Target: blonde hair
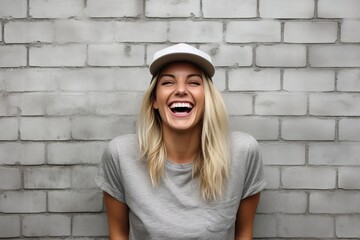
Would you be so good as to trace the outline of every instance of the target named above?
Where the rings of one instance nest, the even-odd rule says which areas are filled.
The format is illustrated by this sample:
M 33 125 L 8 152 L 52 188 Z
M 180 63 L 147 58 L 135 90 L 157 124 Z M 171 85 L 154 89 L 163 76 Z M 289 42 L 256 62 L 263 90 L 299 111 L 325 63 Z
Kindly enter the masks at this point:
M 205 97 L 205 107 L 202 128 L 200 149 L 193 163 L 192 171 L 193 177 L 197 177 L 199 181 L 200 191 L 202 198 L 206 201 L 221 199 L 229 173 L 228 117 L 225 105 L 220 94 L 214 86 L 212 81 L 203 74 Z M 155 76 L 152 81 L 144 96 L 139 116 L 138 125 L 138 137 L 141 157 L 146 159 L 151 180 L 153 187 L 157 186 L 164 175 L 165 164 L 167 159 L 167 154 L 162 132 L 162 122 L 159 114 L 153 107 L 153 102 L 155 99 L 155 92 L 157 81 L 157 76 Z

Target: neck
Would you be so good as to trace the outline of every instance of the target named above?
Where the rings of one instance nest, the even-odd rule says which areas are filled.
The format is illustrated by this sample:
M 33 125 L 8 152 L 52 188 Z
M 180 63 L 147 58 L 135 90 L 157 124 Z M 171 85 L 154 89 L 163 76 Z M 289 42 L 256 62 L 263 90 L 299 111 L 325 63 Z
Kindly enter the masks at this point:
M 164 140 L 166 147 L 168 156 L 167 156 L 170 161 L 181 164 L 190 163 L 193 161 L 200 147 L 201 139 L 201 129 L 196 128 L 189 131 L 168 131 L 163 128 L 163 134 Z

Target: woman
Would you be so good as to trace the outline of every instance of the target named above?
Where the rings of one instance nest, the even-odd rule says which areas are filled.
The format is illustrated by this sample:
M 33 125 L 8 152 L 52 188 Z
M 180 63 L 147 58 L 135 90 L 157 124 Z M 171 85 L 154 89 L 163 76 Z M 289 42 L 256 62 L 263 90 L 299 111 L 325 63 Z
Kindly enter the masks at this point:
M 228 133 L 227 114 L 220 93 L 215 89 L 211 79 L 215 70 L 210 58 L 207 54 L 186 44 L 179 44 L 164 49 L 156 53 L 150 68 L 153 78 L 144 97 L 139 119 L 137 135 L 129 135 L 117 137 L 110 142 L 104 153 L 97 178 L 97 183 L 104 192 L 104 201 L 106 205 L 110 239 L 252 239 L 253 222 L 261 191 L 265 185 L 258 145 L 255 139 L 244 133 Z

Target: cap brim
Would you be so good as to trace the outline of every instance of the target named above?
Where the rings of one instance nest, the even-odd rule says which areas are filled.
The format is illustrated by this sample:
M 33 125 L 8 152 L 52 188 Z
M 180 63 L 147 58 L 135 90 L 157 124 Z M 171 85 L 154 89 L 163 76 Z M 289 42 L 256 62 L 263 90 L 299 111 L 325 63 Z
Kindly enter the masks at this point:
M 196 65 L 206 73 L 210 78 L 213 77 L 214 73 L 215 73 L 215 69 L 211 62 L 210 62 L 202 57 L 199 56 L 194 54 L 188 53 L 177 52 L 177 53 L 168 54 L 164 56 L 157 58 L 150 66 L 150 72 L 152 75 L 156 75 L 161 69 L 172 62 L 190 62 Z

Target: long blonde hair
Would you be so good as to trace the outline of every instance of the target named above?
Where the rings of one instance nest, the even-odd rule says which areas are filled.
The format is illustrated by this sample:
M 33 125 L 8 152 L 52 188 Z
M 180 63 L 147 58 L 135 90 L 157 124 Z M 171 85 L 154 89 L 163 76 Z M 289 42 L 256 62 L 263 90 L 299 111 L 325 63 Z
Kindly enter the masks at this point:
M 229 154 L 228 117 L 225 105 L 220 94 L 215 87 L 210 79 L 203 73 L 205 97 L 205 107 L 202 127 L 201 140 L 201 147 L 196 157 L 193 162 L 193 177 L 199 178 L 200 191 L 202 198 L 206 201 L 216 200 L 221 198 L 229 175 Z M 153 107 L 153 102 L 156 98 L 155 93 L 157 81 L 157 76 L 155 76 L 152 81 L 144 96 L 139 116 L 137 130 L 141 157 L 146 159 L 152 184 L 153 186 L 157 186 L 164 175 L 165 164 L 167 159 L 167 154 L 162 132 L 162 123 L 160 115 Z

